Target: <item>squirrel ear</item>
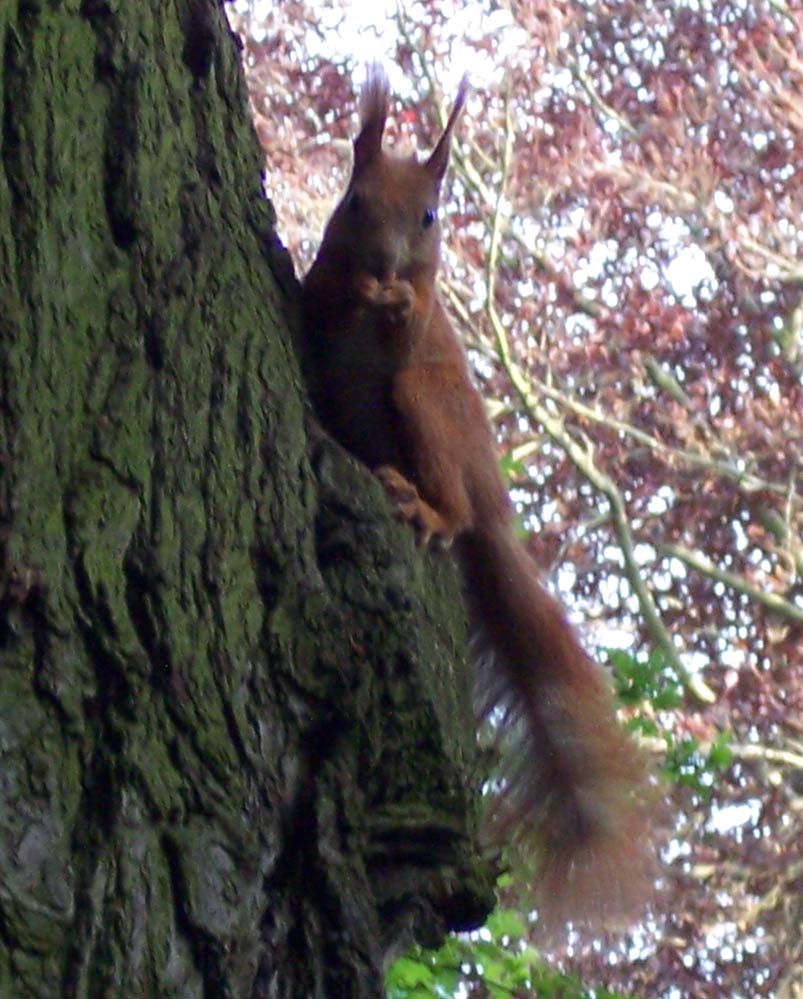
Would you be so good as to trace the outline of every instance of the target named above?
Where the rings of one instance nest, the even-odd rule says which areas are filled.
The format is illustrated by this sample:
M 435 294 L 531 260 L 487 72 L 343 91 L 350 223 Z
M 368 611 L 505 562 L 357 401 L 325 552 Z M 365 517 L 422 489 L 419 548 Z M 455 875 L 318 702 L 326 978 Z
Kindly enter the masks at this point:
M 435 148 L 426 162 L 425 167 L 438 184 L 444 177 L 449 161 L 452 132 L 464 105 L 468 90 L 468 77 L 465 73 L 460 82 L 454 105 L 450 114 L 443 132 Z
M 383 66 L 378 62 L 372 62 L 366 66 L 366 79 L 360 94 L 360 115 L 361 129 L 354 142 L 354 169 L 358 170 L 381 152 L 382 138 L 389 110 L 389 83 Z

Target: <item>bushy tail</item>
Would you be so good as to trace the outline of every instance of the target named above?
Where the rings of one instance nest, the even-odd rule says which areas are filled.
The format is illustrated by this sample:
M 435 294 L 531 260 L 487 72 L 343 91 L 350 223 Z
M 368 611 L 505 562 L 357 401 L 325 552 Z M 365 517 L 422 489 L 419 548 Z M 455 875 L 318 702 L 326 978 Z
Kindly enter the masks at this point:
M 524 861 L 536 857 L 533 891 L 542 927 L 550 934 L 568 921 L 602 930 L 636 914 L 649 895 L 653 869 L 649 814 L 656 802 L 640 752 L 615 720 L 613 699 L 603 674 L 584 652 L 560 605 L 539 582 L 534 565 L 505 522 L 485 530 L 462 536 L 458 553 L 464 574 L 470 610 L 478 631 L 479 651 L 478 703 L 481 715 L 498 723 L 502 750 L 500 790 L 488 814 L 489 835 L 496 845 L 509 844 Z

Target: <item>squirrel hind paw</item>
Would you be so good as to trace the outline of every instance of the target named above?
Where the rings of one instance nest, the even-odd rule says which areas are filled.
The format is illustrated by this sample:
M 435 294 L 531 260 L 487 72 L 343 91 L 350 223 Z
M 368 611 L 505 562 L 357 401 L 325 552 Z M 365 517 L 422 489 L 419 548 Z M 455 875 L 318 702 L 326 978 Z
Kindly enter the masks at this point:
M 418 545 L 448 549 L 454 541 L 455 532 L 450 530 L 445 518 L 421 498 L 415 485 L 403 476 L 398 470 L 391 466 L 381 466 L 373 472 L 382 484 L 388 496 L 394 505 L 397 518 L 411 524 L 416 532 Z

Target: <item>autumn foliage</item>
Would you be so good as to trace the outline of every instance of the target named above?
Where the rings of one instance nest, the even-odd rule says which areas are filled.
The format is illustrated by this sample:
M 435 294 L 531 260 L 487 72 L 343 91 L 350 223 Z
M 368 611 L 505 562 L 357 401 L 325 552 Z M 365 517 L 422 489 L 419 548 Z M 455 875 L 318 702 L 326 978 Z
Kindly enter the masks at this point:
M 447 84 L 467 68 L 476 76 L 455 150 L 442 289 L 496 423 L 502 460 L 536 559 L 576 615 L 592 648 L 629 650 L 612 656 L 628 712 L 670 779 L 677 819 L 654 921 L 635 940 L 639 962 L 613 964 L 605 947 L 577 958 L 587 978 L 649 996 L 798 996 L 802 988 L 803 780 L 803 14 L 791 4 L 677 0 L 607 3 L 534 2 L 466 5 L 445 1 L 414 5 L 388 28 L 384 48 L 408 90 L 391 117 L 400 127 L 390 141 L 428 150 L 442 123 L 432 118 L 433 99 L 448 109 Z M 241 34 L 256 127 L 266 152 L 266 187 L 279 213 L 279 230 L 301 271 L 310 263 L 323 224 L 346 176 L 361 62 L 371 52 L 338 53 L 331 27 L 348 27 L 348 16 L 290 1 L 263 18 L 232 6 L 229 16 Z

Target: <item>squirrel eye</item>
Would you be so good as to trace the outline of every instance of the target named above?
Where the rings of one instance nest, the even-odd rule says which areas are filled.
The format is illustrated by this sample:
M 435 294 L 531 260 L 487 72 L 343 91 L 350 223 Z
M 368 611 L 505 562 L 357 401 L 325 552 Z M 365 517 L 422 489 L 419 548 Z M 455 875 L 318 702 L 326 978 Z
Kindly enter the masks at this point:
M 427 208 L 423 215 L 422 224 L 424 228 L 430 227 L 436 219 L 437 215 L 436 209 L 432 208 Z
M 360 199 L 356 191 L 351 193 L 348 199 L 347 206 L 351 212 L 355 212 L 359 210 L 360 206 Z

